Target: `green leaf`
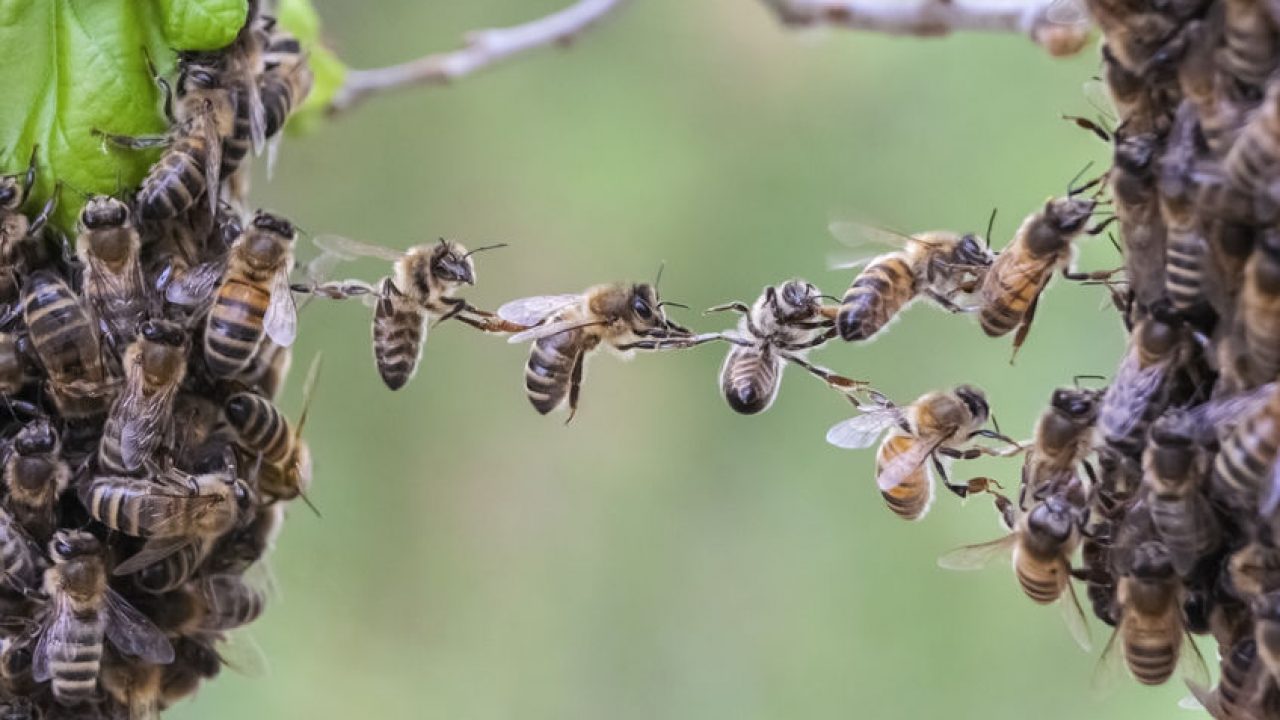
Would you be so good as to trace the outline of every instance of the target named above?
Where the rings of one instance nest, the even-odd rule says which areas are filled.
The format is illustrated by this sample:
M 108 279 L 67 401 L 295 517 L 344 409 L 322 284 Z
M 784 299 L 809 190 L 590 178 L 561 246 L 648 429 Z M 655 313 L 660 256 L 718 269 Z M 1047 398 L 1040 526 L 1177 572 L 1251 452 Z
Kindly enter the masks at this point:
M 168 126 L 161 109 L 161 94 L 145 63 L 148 54 L 166 76 L 173 73 L 176 51 L 217 49 L 232 42 L 248 13 L 248 0 L 0 0 L 0 56 L 19 60 L 0 86 L 0 172 L 11 173 L 24 171 L 33 146 L 37 146 L 38 181 L 25 209 L 35 211 L 50 197 L 57 179 L 66 186 L 53 224 L 70 235 L 86 193 L 114 193 L 136 187 L 159 152 L 141 152 L 107 147 L 93 133 L 94 128 L 125 135 L 163 134 Z
M 290 117 L 287 128 L 291 134 L 307 132 L 314 128 L 322 117 L 330 101 L 340 88 L 345 78 L 347 68 L 331 51 L 322 44 L 320 19 L 310 0 L 281 0 L 277 10 L 279 24 L 297 37 L 308 53 L 310 66 L 314 76 L 313 87 L 305 102 Z

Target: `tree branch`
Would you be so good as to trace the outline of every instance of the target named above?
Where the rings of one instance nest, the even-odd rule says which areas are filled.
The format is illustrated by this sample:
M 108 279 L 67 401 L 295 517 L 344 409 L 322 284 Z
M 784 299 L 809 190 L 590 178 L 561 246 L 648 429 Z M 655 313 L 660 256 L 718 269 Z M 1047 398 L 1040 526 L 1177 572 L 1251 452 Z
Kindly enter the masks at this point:
M 1071 55 L 1080 50 L 1087 40 L 1090 25 L 1087 16 L 1074 0 L 1025 0 L 1021 2 L 1002 2 L 998 0 L 921 0 L 917 2 L 901 3 L 890 0 L 763 0 L 785 25 L 796 26 L 827 25 L 889 34 L 928 37 L 944 36 L 956 31 L 1011 32 L 1024 33 L 1055 56 Z
M 566 45 L 591 26 L 623 5 L 627 0 L 581 0 L 555 13 L 521 25 L 472 31 L 466 35 L 464 47 L 451 52 L 429 55 L 409 62 L 377 69 L 349 71 L 342 86 L 329 105 L 330 114 L 347 110 L 371 95 L 417 85 L 443 85 L 534 49 L 555 44 Z

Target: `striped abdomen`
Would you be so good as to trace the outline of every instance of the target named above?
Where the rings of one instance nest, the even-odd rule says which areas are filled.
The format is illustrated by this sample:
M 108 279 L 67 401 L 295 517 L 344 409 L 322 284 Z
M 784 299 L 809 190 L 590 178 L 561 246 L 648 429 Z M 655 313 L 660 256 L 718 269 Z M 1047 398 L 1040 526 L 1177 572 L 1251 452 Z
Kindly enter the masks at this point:
M 1167 621 L 1146 622 L 1135 619 L 1126 619 L 1122 626 L 1122 636 L 1125 661 L 1133 676 L 1144 685 L 1161 685 L 1171 677 L 1177 665 L 1182 639 L 1181 632 L 1171 631 Z M 1173 628 L 1179 624 L 1174 619 Z
M 53 693 L 59 704 L 70 705 L 97 700 L 96 686 L 103 651 L 104 619 L 99 610 L 94 609 L 87 612 L 68 610 L 72 615 L 66 643 L 52 643 L 48 651 Z
M 1060 557 L 1044 558 L 1035 557 L 1033 553 L 1019 545 L 1014 560 L 1015 575 L 1024 593 L 1033 601 L 1040 604 L 1049 604 L 1059 599 L 1067 584 L 1067 569 Z
M 156 484 L 149 478 L 110 477 L 98 479 L 92 482 L 85 495 L 85 505 L 91 516 L 108 527 L 130 536 L 139 537 L 148 535 L 165 519 L 160 512 L 160 503 L 153 504 L 151 496 L 157 489 Z
M 235 112 L 232 132 L 223 138 L 221 153 L 221 164 L 219 174 L 220 178 L 228 178 L 238 170 L 247 155 L 251 145 L 250 128 L 250 109 L 246 91 L 239 85 L 233 92 Z
M 1217 63 L 1222 72 L 1244 85 L 1263 88 L 1276 65 L 1276 55 L 1280 47 L 1272 19 L 1262 3 L 1255 0 L 1228 0 L 1225 4 L 1225 20 L 1223 26 L 1223 44 L 1217 55 Z
M 1199 494 L 1193 494 L 1185 498 L 1164 498 L 1153 495 L 1148 502 L 1152 520 L 1158 535 L 1169 551 L 1176 570 L 1185 577 L 1192 570 L 1199 559 L 1208 555 L 1217 547 L 1219 538 L 1216 518 Z
M 297 89 L 288 77 L 277 71 L 273 71 L 263 74 L 261 96 L 265 121 L 265 133 L 267 137 L 273 137 L 281 130 L 287 121 L 297 100 Z M 294 72 L 310 72 L 305 69 L 295 69 Z
M 905 477 L 899 485 L 881 493 L 889 509 L 904 520 L 918 520 L 926 514 L 932 501 L 933 490 L 926 464 L 922 464 Z M 912 436 L 896 432 L 885 439 L 878 449 L 876 461 L 876 475 L 879 476 L 885 467 L 897 457 L 911 450 L 919 441 Z
M 55 401 L 63 415 L 78 419 L 104 413 L 112 399 L 103 364 L 98 331 L 89 313 L 66 283 L 51 273 L 40 271 L 29 277 L 24 294 L 24 314 L 32 344 L 50 379 Z
M 1201 233 L 1195 219 L 1183 225 L 1168 224 L 1167 229 L 1165 264 L 1165 287 L 1167 296 L 1175 309 L 1184 311 L 1192 308 L 1203 301 L 1201 284 L 1204 270 L 1204 259 L 1208 249 L 1206 239 Z
M 1223 167 L 1231 186 L 1240 193 L 1250 195 L 1264 186 L 1280 168 L 1280 149 L 1277 131 L 1280 127 L 1274 106 L 1280 98 L 1276 93 L 1271 93 L 1262 109 L 1242 130 L 1224 160 Z
M 162 594 L 176 589 L 192 577 L 212 546 L 212 541 L 200 538 L 194 542 L 183 546 L 180 550 L 141 570 L 135 575 L 135 583 L 140 590 L 154 594 Z
M 205 358 L 210 372 L 219 377 L 232 377 L 251 363 L 264 336 L 263 321 L 271 299 L 269 289 L 235 277 L 228 277 L 221 285 L 209 313 L 204 339 Z
M 1225 438 L 1214 461 L 1213 478 L 1215 488 L 1222 497 L 1230 498 L 1229 505 L 1233 507 L 1250 507 L 1255 504 L 1264 480 L 1269 477 L 1277 454 L 1276 438 L 1280 436 L 1280 429 L 1272 416 L 1264 410 L 1261 414 L 1251 417 L 1240 424 Z
M 238 378 L 242 382 L 268 399 L 275 399 L 288 372 L 292 360 L 290 348 L 279 345 L 268 338 L 263 341 L 253 359 Z
M 0 332 L 0 396 L 8 396 L 18 394 L 26 383 L 26 369 L 17 347 L 17 334 L 10 332 Z
M 904 253 L 892 253 L 875 260 L 859 274 L 843 297 L 836 321 L 841 337 L 847 341 L 858 341 L 870 339 L 883 328 L 916 296 L 918 279 L 915 270 Z
M 727 355 L 720 374 L 721 391 L 731 408 L 741 414 L 756 414 L 769 408 L 776 397 L 780 384 L 782 360 L 766 348 L 734 345 Z
M 1053 269 L 1054 258 L 1041 259 L 1032 257 L 1020 242 L 1015 241 L 1014 245 L 1000 253 L 984 279 L 981 292 L 980 326 L 989 337 L 998 337 L 1007 334 L 1021 323 L 1028 309 L 1044 287 Z
M 135 471 L 127 467 L 123 459 L 121 447 L 121 422 L 113 413 L 104 421 L 102 436 L 99 444 L 97 460 L 99 471 L 110 475 L 127 475 Z
M 228 421 L 236 431 L 241 445 L 252 453 L 260 453 L 264 463 L 274 465 L 286 461 L 291 447 L 292 431 L 288 422 L 272 402 L 256 394 L 243 392 L 234 394 L 227 400 L 225 413 Z
M 569 394 L 574 366 L 586 350 L 583 346 L 583 330 L 577 329 L 537 339 L 531 348 L 525 371 L 525 384 L 527 397 L 538 413 L 545 415 L 560 405 Z
M 1258 658 L 1258 649 L 1254 638 L 1246 637 L 1235 644 L 1221 660 L 1221 672 L 1217 692 L 1218 704 L 1224 716 L 1230 718 L 1238 717 L 1257 691 L 1261 670 Z
M 0 509 L 0 563 L 3 567 L 3 584 L 13 590 L 36 589 L 39 576 L 38 559 L 32 545 L 13 517 Z
M 230 630 L 249 624 L 258 618 L 264 609 L 266 598 L 263 592 L 246 583 L 240 577 L 229 575 L 208 578 L 205 589 L 208 614 L 201 625 L 210 630 Z
M 8 491 L 6 502 L 15 519 L 31 537 L 40 542 L 46 541 L 54 528 L 54 506 L 60 486 L 65 487 L 69 472 L 67 466 L 55 457 L 47 455 L 24 456 L 14 453 L 7 464 L 4 481 Z
M 373 318 L 373 350 L 378 371 L 386 386 L 393 391 L 405 386 L 415 375 L 421 356 L 427 332 L 426 312 L 398 290 L 390 278 L 384 278 Z
M 179 134 L 143 180 L 136 197 L 139 215 L 146 220 L 160 220 L 176 217 L 191 208 L 206 191 L 206 167 L 209 155 L 204 139 L 195 132 Z
M 1258 258 L 1254 258 L 1246 270 L 1245 287 L 1240 294 L 1239 312 L 1243 329 L 1245 350 L 1250 376 L 1259 382 L 1268 382 L 1280 375 L 1280 295 L 1265 292 L 1256 286 L 1253 268 Z

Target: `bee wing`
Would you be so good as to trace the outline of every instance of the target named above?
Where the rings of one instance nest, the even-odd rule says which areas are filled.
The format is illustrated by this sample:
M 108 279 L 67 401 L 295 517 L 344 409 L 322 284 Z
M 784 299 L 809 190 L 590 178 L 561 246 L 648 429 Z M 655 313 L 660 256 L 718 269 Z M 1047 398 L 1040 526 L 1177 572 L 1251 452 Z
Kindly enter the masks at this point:
M 1271 382 L 1253 389 L 1222 398 L 1211 400 L 1183 413 L 1183 421 L 1182 428 L 1200 442 L 1206 442 L 1216 439 L 1219 434 L 1260 411 L 1277 389 L 1277 382 Z
M 540 325 L 535 327 L 515 334 L 508 338 L 508 343 L 515 344 L 535 340 L 586 327 L 607 324 L 599 321 L 564 320 Z
M 113 575 L 121 576 L 135 573 L 148 567 L 187 547 L 194 542 L 190 537 L 180 536 L 171 537 L 154 537 L 148 540 L 140 551 L 114 567 Z
M 1091 692 L 1097 697 L 1106 697 L 1115 691 L 1118 680 L 1123 674 L 1122 652 L 1117 650 L 1117 639 L 1119 635 L 1119 626 L 1112 633 L 1095 666 L 1091 682 Z
M 71 636 L 72 622 L 72 614 L 64 597 L 60 594 L 55 594 L 51 613 L 33 651 L 32 658 L 32 677 L 37 682 L 47 682 L 52 676 L 51 667 L 52 661 L 51 654 L 65 648 L 74 647 Z
M 1168 363 L 1158 363 L 1142 368 L 1137 353 L 1132 351 L 1127 353 L 1103 398 L 1101 415 L 1110 418 L 1104 431 L 1115 436 L 1128 435 L 1141 420 L 1151 399 L 1158 390 L 1164 378 Z
M 202 115 L 201 128 L 205 136 L 207 155 L 205 161 L 205 193 L 208 199 L 211 216 L 216 217 L 220 195 L 220 174 L 222 141 L 218 134 L 212 111 L 210 110 Z
M 1280 506 L 1280 457 L 1272 462 L 1271 472 L 1269 474 L 1269 484 L 1267 488 L 1260 507 L 1260 515 L 1269 518 L 1275 510 L 1277 506 Z
M 1103 80 L 1099 79 L 1091 79 L 1083 85 L 1083 93 L 1087 102 L 1098 112 L 1108 118 L 1115 118 L 1118 114 L 1114 105 L 1111 94 Z
M 1056 24 L 1076 26 L 1088 24 L 1089 20 L 1088 16 L 1078 0 L 1055 0 L 1046 10 L 1046 18 L 1051 22 Z
M 289 282 L 287 269 L 276 273 L 272 281 L 270 292 L 270 302 L 264 317 L 263 328 L 270 339 L 282 347 L 288 347 L 293 344 L 297 333 L 297 309 Z
M 1092 639 L 1084 613 L 1073 585 L 1068 577 L 1066 591 L 1058 600 L 1059 609 L 1070 634 L 1075 642 L 1086 652 L 1092 652 Z
M 501 319 L 524 326 L 536 326 L 558 311 L 583 299 L 581 294 L 563 294 L 561 295 L 532 296 L 507 302 L 497 309 L 497 314 Z
M 161 439 L 163 426 L 167 418 L 164 408 L 171 407 L 170 402 L 177 388 L 173 387 L 165 391 L 155 393 L 148 397 L 141 397 L 143 393 L 126 393 L 121 396 L 119 408 L 123 418 L 120 430 L 120 446 L 121 458 L 126 468 L 132 471 L 140 468 L 152 455 Z
M 322 250 L 345 260 L 353 260 L 359 257 L 366 257 L 395 262 L 402 258 L 404 252 L 336 235 L 319 235 L 313 238 L 313 243 Z
M 934 451 L 941 445 L 943 438 L 927 443 L 918 439 L 908 450 L 896 456 L 880 470 L 876 478 L 878 487 L 883 491 L 888 491 L 898 486 L 923 465 Z M 928 482 L 933 482 L 931 469 L 926 469 L 929 473 Z
M 242 676 L 252 678 L 262 678 L 269 674 L 269 663 L 263 650 L 244 628 L 237 631 L 225 634 L 223 638 L 215 643 L 213 649 L 222 664 Z
M 833 236 L 844 245 L 855 248 L 861 248 L 872 245 L 901 249 L 909 246 L 914 243 L 932 244 L 926 240 L 894 230 L 853 221 L 836 221 L 829 224 L 828 229 Z
M 828 430 L 825 441 L 834 446 L 847 449 L 857 449 L 870 447 L 890 427 L 902 417 L 900 411 L 895 408 L 877 408 L 870 411 L 838 423 Z
M 1007 558 L 1012 550 L 1016 537 L 1011 533 L 994 540 L 978 544 L 964 546 L 953 550 L 937 558 L 939 567 L 950 570 L 959 571 L 969 571 L 984 568 L 994 560 L 1003 557 Z
M 192 267 L 178 279 L 168 285 L 165 291 L 166 300 L 173 304 L 193 307 L 202 305 L 210 300 L 221 281 L 225 270 L 225 262 L 214 261 Z
M 106 613 L 105 636 L 119 651 L 151 664 L 168 664 L 174 661 L 174 652 L 170 643 L 162 631 L 148 618 L 132 606 L 111 588 L 105 588 L 104 606 Z
M 252 72 L 246 74 L 245 80 L 242 84 L 243 92 L 240 97 L 248 105 L 248 113 L 250 138 L 255 155 L 260 155 L 265 146 L 266 138 L 266 116 L 257 79 Z
M 1206 662 L 1195 641 L 1195 637 L 1188 631 L 1184 631 L 1183 646 L 1179 655 L 1179 672 L 1189 686 L 1207 687 L 1210 682 L 1210 672 Z

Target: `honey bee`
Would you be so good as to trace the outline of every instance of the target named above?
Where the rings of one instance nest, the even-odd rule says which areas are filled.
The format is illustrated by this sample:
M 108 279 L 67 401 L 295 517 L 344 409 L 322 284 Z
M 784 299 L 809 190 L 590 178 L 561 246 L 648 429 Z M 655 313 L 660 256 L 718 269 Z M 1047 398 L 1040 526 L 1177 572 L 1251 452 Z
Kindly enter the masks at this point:
M 1273 682 L 1280 681 L 1280 591 L 1273 591 L 1256 598 L 1252 604 L 1253 612 L 1256 620 L 1254 638 L 1257 644 L 1257 653 Z
M 1222 157 L 1231 146 L 1245 118 L 1246 110 L 1241 103 L 1230 100 L 1222 83 L 1217 58 L 1222 31 L 1222 4 L 1214 3 L 1205 19 L 1191 21 L 1183 32 L 1187 39 L 1187 50 L 1178 68 L 1179 87 L 1185 97 L 1194 107 L 1201 135 L 1212 157 Z
M 32 378 L 28 360 L 29 338 L 18 329 L 13 327 L 21 317 L 21 312 L 13 312 L 6 318 L 0 318 L 0 397 L 8 398 L 19 394 Z
M 1215 501 L 1228 508 L 1256 511 L 1268 517 L 1280 502 L 1280 485 L 1274 475 L 1280 435 L 1280 387 L 1273 384 L 1252 394 L 1268 398 L 1266 402 L 1256 409 L 1241 415 L 1238 423 L 1228 431 L 1214 460 L 1211 478 L 1211 494 Z
M 47 374 L 51 393 L 64 419 L 82 420 L 104 415 L 114 396 L 115 387 L 108 375 L 99 341 L 99 335 L 88 311 L 65 281 L 51 271 L 39 270 L 27 277 L 23 292 L 23 312 L 32 347 Z
M 945 569 L 968 571 L 984 567 L 996 558 L 1007 557 L 1011 553 L 1014 573 L 1025 594 L 1037 604 L 1058 603 L 1065 622 L 1072 636 L 1081 647 L 1088 650 L 1091 642 L 1083 611 L 1070 581 L 1072 577 L 1071 558 L 1081 539 L 1079 530 L 1080 512 L 1064 488 L 1041 500 L 1036 501 L 1028 512 L 1019 512 L 1009 534 L 989 542 L 959 548 L 941 557 L 938 564 Z
M 27 534 L 14 516 L 0 507 L 0 581 L 8 591 L 25 594 L 38 588 L 42 564 L 38 551 Z
M 1280 375 L 1280 232 L 1270 228 L 1264 230 L 1245 268 L 1243 289 L 1239 297 L 1237 310 L 1243 332 L 1244 346 L 1249 374 L 1256 382 L 1268 382 Z
M 957 313 L 972 310 L 956 303 L 961 297 L 974 292 L 982 282 L 993 261 L 993 254 L 975 235 L 946 232 L 925 232 L 910 236 L 854 223 L 840 222 L 831 224 L 830 231 L 839 239 L 852 245 L 869 240 L 901 249 L 872 258 L 844 295 L 836 319 L 839 334 L 846 341 L 870 340 L 919 297 L 924 295 L 941 308 Z
M 1200 489 L 1208 471 L 1208 458 L 1182 427 L 1184 415 L 1170 411 L 1152 423 L 1143 457 L 1144 484 L 1148 492 L 1147 503 L 1156 532 L 1168 551 L 1173 566 L 1180 577 L 1187 578 L 1201 559 L 1207 557 L 1219 546 L 1221 535 L 1216 517 Z
M 568 400 L 570 422 L 576 413 L 586 358 L 602 344 L 629 358 L 634 350 L 659 350 L 672 348 L 693 338 L 692 333 L 667 318 L 657 292 L 657 284 L 619 282 L 594 286 L 579 294 L 528 297 L 503 304 L 496 313 L 503 321 L 531 328 L 511 336 L 509 343 L 533 341 L 525 372 L 526 394 L 536 411 L 544 416 Z
M 1092 450 L 1092 436 L 1101 397 L 1101 391 L 1076 388 L 1062 388 L 1054 391 L 1048 409 L 1041 415 L 1035 427 L 1032 444 L 1025 457 L 1023 474 L 1025 486 L 1030 489 L 1033 497 L 1048 489 L 1057 488 L 1076 477 L 1076 473 Z
M 302 436 L 320 366 L 320 359 L 318 355 L 310 368 L 303 390 L 303 405 L 296 428 L 292 426 L 272 402 L 256 394 L 244 392 L 234 394 L 228 398 L 224 410 L 227 422 L 236 434 L 237 443 L 254 456 L 258 490 L 266 496 L 286 500 L 302 497 L 305 502 L 310 503 L 305 494 L 312 480 L 312 466 L 310 450 Z
M 946 459 L 972 459 L 984 454 L 999 455 L 997 450 L 968 444 L 974 437 L 989 437 L 1020 447 L 1010 439 L 994 431 L 983 428 L 991 414 L 984 392 L 977 388 L 962 384 L 953 390 L 927 393 L 905 408 L 898 407 L 877 393 L 872 393 L 873 403 L 859 405 L 862 414 L 833 426 L 827 433 L 827 442 L 837 447 L 851 449 L 868 447 L 889 430 L 876 455 L 876 479 L 882 495 L 890 510 L 905 520 L 918 520 L 924 517 L 933 501 L 933 472 L 937 472 L 945 486 L 960 497 L 968 496 L 969 484 L 952 484 L 947 475 Z
M 454 295 L 465 285 L 475 285 L 476 279 L 473 254 L 504 245 L 485 246 L 469 252 L 459 243 L 442 239 L 438 243 L 414 246 L 402 252 L 337 236 L 318 236 L 314 242 L 329 257 L 337 259 L 372 257 L 393 263 L 392 275 L 383 279 L 375 292 L 365 294 L 376 301 L 373 322 L 373 350 L 379 374 L 389 389 L 397 390 L 405 386 L 415 375 L 426 340 L 429 327 L 449 319 L 456 319 L 478 329 L 499 332 L 525 329 L 497 321 L 491 314 L 477 309 Z M 325 293 L 325 287 L 312 286 L 312 292 Z M 339 297 L 352 293 L 349 289 L 332 296 Z
M 130 342 L 145 311 L 144 283 L 140 261 L 141 240 L 138 232 L 132 223 L 128 205 L 108 195 L 89 198 L 80 216 L 81 229 L 77 241 L 77 252 L 84 267 L 82 285 L 83 293 L 104 332 L 104 338 L 122 347 Z
M 1098 419 L 1098 433 L 1109 444 L 1122 449 L 1140 446 L 1150 418 L 1161 411 L 1165 402 L 1162 391 L 1173 367 L 1184 354 L 1187 336 L 1181 322 L 1168 311 L 1157 307 L 1132 329 L 1128 348 L 1114 377 L 1103 397 Z
M 95 699 L 104 638 L 123 654 L 150 664 L 167 664 L 174 660 L 174 652 L 169 642 L 150 620 L 133 608 L 110 587 L 100 542 L 88 532 L 61 530 L 54 535 L 49 548 L 53 564 L 44 574 L 45 591 L 52 601 L 33 655 L 32 676 L 38 682 L 52 681 L 52 693 L 59 704 L 71 705 Z
M 61 442 L 56 429 L 47 418 L 38 418 L 24 425 L 12 441 L 5 456 L 3 482 L 7 493 L 6 504 L 19 524 L 34 538 L 43 543 L 50 538 L 55 527 L 55 508 L 58 498 L 70 482 L 70 468 L 61 455 Z
M 141 325 L 137 338 L 129 347 L 124 358 L 125 378 L 124 390 L 117 399 L 104 426 L 98 457 L 99 470 L 113 474 L 127 474 L 137 470 L 152 457 L 168 433 L 175 397 L 185 375 L 188 345 L 186 332 L 178 325 L 163 320 L 148 320 Z
M 296 336 L 297 314 L 288 280 L 293 264 L 294 226 L 285 219 L 260 210 L 230 248 L 225 262 L 215 261 L 193 268 L 166 286 L 166 297 L 171 303 L 199 307 L 213 294 L 204 336 L 204 356 L 209 371 L 217 377 L 233 378 L 251 365 L 265 336 L 281 346 L 290 346 Z
M 1103 72 L 1102 76 L 1110 104 L 1115 110 L 1121 124 L 1135 132 L 1160 132 L 1168 122 L 1167 89 L 1153 81 L 1152 77 L 1133 72 L 1123 65 L 1112 50 L 1110 44 L 1104 41 L 1101 46 Z
M 20 288 L 19 273 L 24 259 L 21 250 L 32 240 L 40 237 L 55 208 L 59 197 L 60 184 L 54 194 L 35 218 L 28 218 L 21 210 L 35 184 L 38 146 L 33 146 L 28 167 L 23 175 L 0 175 L 0 302 L 12 302 L 17 299 Z
M 1264 223 L 1275 218 L 1279 198 L 1274 196 L 1270 184 L 1280 164 L 1280 99 L 1280 85 L 1272 84 L 1268 89 L 1262 105 L 1243 126 L 1221 163 L 1220 178 L 1217 171 L 1201 170 L 1200 177 L 1202 184 L 1199 197 L 1200 203 L 1218 217 L 1250 223 Z
M 112 529 L 131 536 L 149 538 L 139 552 L 115 567 L 113 571 L 116 575 L 132 574 L 187 548 L 194 547 L 207 551 L 214 541 L 229 532 L 244 515 L 253 499 L 247 487 L 237 479 L 232 465 L 220 472 L 191 475 L 172 468 L 152 478 L 125 477 L 98 475 L 81 488 L 81 500 L 92 517 Z
M 1222 73 L 1233 81 L 1233 87 L 1236 91 L 1252 94 L 1255 101 L 1277 66 L 1277 59 L 1280 55 L 1280 38 L 1269 12 L 1259 0 L 1225 0 L 1222 4 L 1224 12 L 1222 46 L 1217 52 L 1217 63 Z
M 1188 635 L 1183 619 L 1182 586 L 1167 548 L 1159 540 L 1147 540 L 1133 550 L 1129 566 L 1122 571 L 1118 579 L 1117 596 L 1120 622 L 1103 652 L 1104 662 L 1110 657 L 1118 638 L 1122 647 L 1125 663 L 1134 678 L 1144 685 L 1162 685 L 1175 673 L 1181 657 L 1187 664 L 1185 670 L 1202 684 L 1207 684 L 1208 671 L 1193 642 L 1186 642 L 1184 654 L 1184 640 Z
M 795 363 L 834 387 L 844 390 L 857 389 L 865 385 L 808 362 L 806 352 L 830 340 L 835 334 L 833 318 L 835 308 L 823 306 L 819 289 L 803 280 L 791 280 L 778 286 L 768 286 L 752 306 L 737 302 L 711 308 L 710 311 L 733 310 L 742 314 L 736 333 L 724 336 L 733 343 L 720 372 L 721 392 L 732 409 L 745 415 L 762 412 L 771 406 L 777 395 L 785 362 Z M 717 334 L 702 336 L 706 340 L 718 339 Z
M 127 711 L 129 720 L 159 720 L 162 708 L 162 682 L 165 666 L 138 663 L 125 660 L 114 660 L 109 655 L 102 664 L 100 675 L 101 684 L 107 695 Z
M 235 111 L 231 131 L 223 136 L 221 178 L 232 178 L 241 166 L 250 149 L 259 154 L 264 146 L 266 135 L 266 114 L 258 79 L 264 72 L 264 53 L 274 21 L 259 17 L 251 10 L 249 17 L 232 44 L 221 52 L 225 72 L 223 83 L 229 88 Z
M 1147 75 L 1158 65 L 1167 61 L 1162 52 L 1189 15 L 1186 10 L 1176 14 L 1167 8 L 1153 9 L 1146 4 L 1118 0 L 1086 0 L 1089 13 L 1106 35 L 1108 48 L 1121 65 L 1137 75 Z M 1183 3 L 1189 7 L 1196 3 Z
M 1089 279 L 1095 275 L 1074 273 L 1070 268 L 1074 255 L 1073 240 L 1084 231 L 1097 202 L 1092 199 L 1069 196 L 1049 200 L 1041 210 L 1029 216 L 1022 224 L 1009 246 L 999 253 L 981 285 L 980 323 L 985 333 L 992 337 L 1002 336 L 1017 328 L 1014 343 L 1015 355 L 1029 331 L 1039 297 L 1055 271 L 1060 270 L 1068 279 Z
M 265 136 L 274 139 L 283 128 L 292 111 L 300 105 L 310 93 L 314 78 L 298 40 L 287 33 L 278 30 L 271 35 L 264 58 L 261 95 L 265 110 Z M 277 145 L 273 142 L 269 147 L 268 173 L 274 163 L 274 149 Z
M 272 400 L 277 397 L 287 376 L 292 363 L 292 353 L 290 348 L 279 345 L 269 338 L 265 338 L 248 366 L 236 379 L 267 399 Z
M 1196 158 L 1195 135 L 1196 130 L 1194 109 L 1187 100 L 1183 102 L 1166 143 L 1164 154 L 1159 164 L 1157 184 L 1160 212 L 1166 232 L 1165 245 L 1164 290 L 1174 310 L 1185 314 L 1204 302 L 1202 283 L 1209 244 L 1196 213 L 1194 189 L 1190 181 L 1192 166 Z
M 1251 603 L 1267 593 L 1280 589 L 1280 552 L 1265 525 L 1259 525 L 1254 531 L 1252 539 L 1240 548 L 1231 553 L 1226 563 L 1226 573 L 1231 594 L 1242 602 Z

